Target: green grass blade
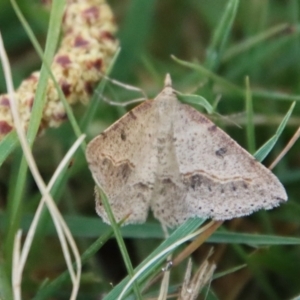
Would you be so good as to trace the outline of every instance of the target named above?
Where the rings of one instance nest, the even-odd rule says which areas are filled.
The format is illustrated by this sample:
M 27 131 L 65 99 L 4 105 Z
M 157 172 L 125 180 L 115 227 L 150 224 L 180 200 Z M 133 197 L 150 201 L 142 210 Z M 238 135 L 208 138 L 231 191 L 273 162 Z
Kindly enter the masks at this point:
M 223 277 L 229 274 L 231 274 L 244 268 L 248 266 L 246 264 L 242 264 L 242 265 L 237 266 L 229 269 L 225 271 L 219 272 L 213 276 L 213 279 L 215 279 Z
M 262 246 L 281 245 L 300 245 L 300 238 L 288 237 L 267 235 L 255 234 L 238 233 L 228 232 L 221 232 L 219 231 L 214 233 L 211 237 L 208 238 L 207 242 L 213 243 L 239 244 L 250 245 L 254 247 Z
M 281 24 L 274 26 L 262 32 L 239 43 L 227 49 L 222 58 L 222 62 L 226 62 L 233 58 L 234 57 L 253 48 L 259 44 L 276 35 L 287 30 L 290 26 L 290 24 Z
M 246 129 L 247 133 L 247 137 L 248 151 L 252 154 L 254 153 L 256 148 L 255 143 L 255 131 L 253 119 L 253 107 L 251 91 L 250 86 L 249 77 L 246 77 L 246 109 L 247 125 Z
M 193 104 L 199 105 L 205 108 L 206 111 L 210 114 L 212 114 L 214 109 L 213 108 L 209 102 L 203 97 L 199 95 L 185 94 L 180 94 L 177 96 L 180 101 L 188 103 Z
M 155 19 L 154 12 L 156 0 L 150 0 L 144 1 L 136 0 L 132 0 L 129 7 L 126 15 L 126 19 L 120 28 L 119 36 L 122 49 L 120 56 L 116 64 L 116 68 L 117 72 L 112 72 L 112 77 L 117 79 L 121 81 L 126 81 L 128 77 L 132 76 L 132 71 L 134 68 L 134 66 L 137 62 L 137 57 L 143 58 L 139 56 L 143 51 L 146 46 L 145 42 L 147 38 L 151 31 L 152 25 Z
M 13 298 L 10 279 L 7 275 L 6 268 L 5 264 L 3 263 L 3 259 L 4 258 L 0 257 L 0 299 L 7 300 L 12 300 Z
M 77 137 L 77 138 L 82 134 L 71 108 L 53 74 L 50 67 L 56 50 L 60 35 L 61 26 L 58 26 L 62 21 L 65 5 L 65 1 L 54 0 L 52 4 L 49 25 L 47 35 L 46 45 L 44 53 L 22 13 L 14 0 L 11 0 L 15 10 L 20 20 L 36 51 L 40 57 L 43 63 L 41 69 L 40 76 L 36 92 L 32 111 L 31 114 L 37 117 L 31 118 L 29 123 L 27 136 L 30 143 L 33 143 L 39 127 L 46 99 L 46 88 L 48 84 L 48 78 L 50 76 L 58 93 L 60 99 L 63 103 L 69 121 Z M 81 146 L 84 150 L 85 145 L 84 141 Z
M 15 186 L 18 187 L 13 194 L 13 198 L 9 199 L 8 210 L 10 225 L 5 244 L 5 253 L 7 260 L 7 265 L 10 266 L 12 261 L 12 250 L 14 237 L 19 225 L 20 220 L 19 219 L 22 209 L 21 200 L 24 192 L 27 172 L 27 163 L 24 157 L 22 158 L 17 179 Z M 31 112 L 32 116 L 29 123 L 27 135 L 31 147 L 39 127 L 43 109 L 45 100 L 45 92 L 47 84 L 47 70 L 42 67 L 41 76 L 44 80 L 39 80 L 33 107 Z M 62 1 L 55 0 L 57 1 L 53 1 L 51 17 L 50 18 L 49 34 L 47 38 L 44 60 L 48 62 L 52 61 L 57 43 L 59 36 L 59 32 L 57 24 L 60 24 L 59 19 L 62 20 L 63 10 Z M 14 7 L 16 13 L 22 22 L 24 28 L 28 30 L 28 34 L 32 34 L 32 33 L 16 3 L 12 0 L 12 4 Z
M 128 273 L 131 279 L 134 276 L 134 272 L 130 258 L 123 238 L 121 233 L 120 228 L 115 219 L 109 202 L 106 196 L 98 186 L 98 192 L 100 196 L 100 198 L 103 204 L 113 230 L 121 253 Z M 136 295 L 137 299 L 143 300 L 137 283 L 138 282 L 134 282 L 133 286 L 135 295 Z
M 295 101 L 291 106 L 287 113 L 280 124 L 274 136 L 269 139 L 265 144 L 258 149 L 254 155 L 257 160 L 261 162 L 269 153 L 272 150 L 278 139 L 282 133 L 292 113 L 295 106 Z
M 207 50 L 207 57 L 204 66 L 209 69 L 214 69 L 218 64 L 222 56 L 222 54 L 230 32 L 232 28 L 233 22 L 236 16 L 239 0 L 228 0 L 227 4 L 221 19 L 213 35 L 212 41 Z
M 265 246 L 278 245 L 296 245 L 300 244 L 300 238 L 267 235 L 227 232 L 216 231 L 212 236 L 208 238 L 207 242 L 214 243 L 239 244 L 244 244 L 256 246 L 267 245 Z M 99 218 L 93 218 L 81 216 L 66 216 L 65 220 L 74 237 L 81 237 L 96 238 L 106 233 L 111 227 L 108 225 L 100 221 Z M 156 239 L 163 239 L 164 235 L 161 227 L 159 223 L 147 223 L 143 224 L 128 225 L 120 228 L 123 238 L 143 239 L 147 239 L 151 238 Z M 33 217 L 32 215 L 24 215 L 22 221 L 22 230 L 26 233 Z M 4 229 L 7 218 L 4 213 L 0 213 L 0 231 Z M 45 233 L 47 236 L 51 236 L 55 235 L 55 229 L 53 224 L 49 224 Z
M 44 54 L 28 23 L 24 17 L 17 4 L 14 0 L 10 0 L 18 17 L 22 25 L 33 44 L 36 50 L 44 62 L 41 69 L 40 78 L 38 84 L 32 109 L 31 113 L 35 118 L 30 118 L 30 122 L 28 128 L 27 136 L 30 144 L 32 144 L 34 140 L 38 130 L 42 116 L 46 97 L 45 99 L 46 88 L 48 83 L 50 64 L 52 62 L 59 39 L 61 26 L 60 26 L 62 19 L 65 5 L 65 1 L 59 1 L 57 0 L 53 1 L 46 43 L 45 50 Z
M 217 83 L 224 88 L 234 93 L 244 96 L 244 92 L 243 89 L 236 85 L 230 82 L 222 77 L 217 75 L 203 66 L 185 61 L 179 59 L 173 55 L 171 57 L 178 63 L 183 66 L 187 67 L 194 70 L 198 72 L 202 75 L 209 78 L 210 79 Z
M 247 74 L 251 74 L 252 78 L 257 77 L 252 75 L 257 72 L 255 72 L 256 66 L 263 65 L 276 53 L 284 53 L 291 56 L 294 54 L 288 52 L 292 50 L 293 41 L 298 39 L 300 31 L 300 25 L 296 25 L 291 27 L 289 31 L 281 33 L 283 34 L 267 41 L 259 45 L 260 51 L 255 51 L 255 48 L 248 51 L 236 57 L 231 61 L 229 73 L 228 71 L 227 75 L 231 78 L 238 78 Z M 282 71 L 277 69 L 282 69 L 282 60 L 281 63 L 273 65 L 272 70 L 272 75 Z M 252 55 L 254 51 L 256 55 Z M 251 59 L 249 59 L 249 55 L 251 55 Z M 258 74 L 261 73 L 258 69 Z
M 69 281 L 70 283 L 70 276 L 68 270 L 64 272 L 59 276 L 51 282 L 43 286 L 38 292 L 33 299 L 36 300 L 49 299 L 63 284 Z M 81 259 L 83 265 L 100 250 L 103 245 L 108 241 L 108 239 L 112 237 L 113 233 L 112 227 L 111 227 L 106 230 L 106 232 L 102 235 L 82 254 Z
M 4 137 L 0 144 L 0 166 L 1 166 L 11 152 L 15 149 L 19 142 L 18 143 L 18 138 L 16 132 L 17 131 L 12 131 Z
M 300 102 L 300 95 L 296 95 L 288 94 L 280 92 L 274 91 L 256 90 L 252 90 L 252 95 L 253 97 L 270 99 L 270 98 L 276 100 L 293 101 Z
M 107 82 L 107 80 L 103 79 L 98 85 L 95 89 L 93 96 L 90 102 L 89 106 L 84 115 L 81 122 L 80 123 L 80 128 L 81 128 L 84 133 L 93 118 L 93 117 L 97 110 L 98 105 L 101 100 L 101 96 L 100 95 L 102 94 Z M 108 67 L 105 75 L 107 76 L 111 73 L 118 58 L 120 53 L 120 47 L 112 59 Z
M 150 254 L 135 270 L 135 272 L 141 268 L 159 253 L 177 241 L 191 233 L 195 231 L 204 221 L 199 219 L 190 219 L 171 234 L 168 239 L 167 239 Z M 129 280 L 127 276 L 122 282 L 117 285 L 103 300 L 113 300 L 117 299 L 123 289 Z M 139 277 L 139 282 L 144 280 L 154 271 L 151 269 L 142 274 L 140 278 Z M 159 265 L 163 261 L 167 255 L 156 262 L 155 266 Z

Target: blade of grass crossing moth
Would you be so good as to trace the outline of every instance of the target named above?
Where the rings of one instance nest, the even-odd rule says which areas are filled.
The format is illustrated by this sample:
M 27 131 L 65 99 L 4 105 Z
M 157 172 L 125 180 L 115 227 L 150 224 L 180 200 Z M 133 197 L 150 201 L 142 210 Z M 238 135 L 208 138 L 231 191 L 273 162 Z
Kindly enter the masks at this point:
M 269 153 L 272 150 L 278 139 L 282 133 L 292 113 L 295 106 L 295 102 L 293 102 L 290 108 L 280 124 L 274 136 L 269 139 L 265 144 L 258 149 L 254 155 L 255 158 L 260 162 L 264 160 L 264 159 Z
M 208 114 L 212 114 L 214 109 L 213 108 L 209 102 L 203 97 L 199 95 L 181 94 L 177 96 L 180 101 L 192 104 L 200 105 L 200 106 L 204 107 Z
M 203 225 L 204 220 L 198 219 L 190 219 L 179 227 L 159 246 L 134 270 L 136 274 L 136 272 L 148 263 L 148 262 L 162 251 L 171 245 L 175 242 L 188 235 L 195 231 L 202 223 Z M 118 297 L 129 280 L 128 276 L 123 280 L 103 299 L 106 300 L 114 300 Z M 167 254 L 156 262 L 152 269 L 148 269 L 140 276 L 139 281 L 140 282 L 144 281 L 153 273 L 153 269 L 159 265 L 167 256 Z
M 121 233 L 120 228 L 115 219 L 108 200 L 106 196 L 98 186 L 98 191 L 100 196 L 101 194 L 101 199 L 109 218 L 110 223 L 112 227 L 119 247 L 128 273 L 131 278 L 134 276 L 134 272 L 128 252 L 126 247 Z M 134 282 L 133 287 L 135 295 L 138 299 L 142 300 L 142 298 L 137 282 Z
M 201 238 L 203 233 L 209 228 L 213 226 L 214 227 L 213 221 L 207 224 L 207 225 L 202 227 L 198 230 L 189 235 L 188 235 L 181 239 L 176 241 L 170 246 L 164 249 L 159 253 L 152 259 L 145 264 L 142 268 L 137 271 L 135 275 L 126 285 L 119 296 L 118 296 L 117 300 L 122 300 L 124 296 L 128 293 L 134 281 L 139 279 L 144 272 L 148 269 L 152 269 L 150 270 L 155 274 L 157 270 L 159 272 L 170 269 L 169 268 L 169 266 L 166 266 L 161 269 L 158 269 L 154 271 L 153 270 L 152 266 L 156 264 L 156 262 L 163 258 L 168 257 L 170 257 L 170 253 L 171 253 L 180 246 L 184 244 L 186 242 L 197 237 Z M 166 265 L 170 265 L 169 261 Z M 221 222 L 216 222 L 219 223 L 223 223 Z M 144 287 L 147 288 L 147 286 Z

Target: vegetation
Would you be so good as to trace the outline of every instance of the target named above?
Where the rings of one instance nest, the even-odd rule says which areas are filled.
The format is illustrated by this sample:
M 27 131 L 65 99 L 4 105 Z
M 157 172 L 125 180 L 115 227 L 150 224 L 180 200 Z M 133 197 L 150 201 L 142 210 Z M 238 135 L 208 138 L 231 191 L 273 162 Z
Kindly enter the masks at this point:
M 191 243 L 185 242 L 172 250 L 174 262 L 172 267 L 165 262 L 169 251 L 150 263 L 127 294 L 141 299 L 158 299 L 162 277 L 150 285 L 151 279 L 161 272 L 162 268 L 170 268 L 170 282 L 163 286 L 176 300 L 188 265 L 186 256 L 192 257 L 194 275 L 213 247 L 213 254 L 207 259 L 217 266 L 210 284 L 200 292 L 199 299 L 289 299 L 300 297 L 299 278 L 300 260 L 299 244 L 300 208 L 298 199 L 300 176 L 299 144 L 296 133 L 300 122 L 300 77 L 299 2 L 295 0 L 253 1 L 223 0 L 197 1 L 160 1 L 148 0 L 114 1 L 109 2 L 115 15 L 121 52 L 115 54 L 108 71 L 111 78 L 140 88 L 152 99 L 161 91 L 166 72 L 171 74 L 174 88 L 182 93 L 200 95 L 208 101 L 195 106 L 211 119 L 266 166 L 270 166 L 283 149 L 291 147 L 273 170 L 285 187 L 289 198 L 288 202 L 271 211 L 260 211 L 250 216 L 207 227 L 197 241 L 200 247 L 191 254 Z M 51 194 L 71 231 L 79 249 L 83 265 L 78 299 L 94 299 L 105 295 L 104 299 L 116 300 L 127 282 L 132 268 L 144 266 L 153 258 L 175 242 L 192 234 L 205 220 L 191 220 L 170 232 L 166 239 L 157 220 L 149 216 L 147 223 L 122 227 L 104 225 L 94 211 L 94 184 L 85 159 L 83 143 L 67 166 L 63 169 L 51 190 Z M 13 131 L 0 142 L 0 299 L 12 299 L 11 279 L 13 254 L 16 249 L 15 234 L 20 227 L 25 237 L 41 198 L 39 188 L 28 169 L 24 154 L 19 145 L 18 135 Z M 57 166 L 81 133 L 86 133 L 88 141 L 117 120 L 133 106 L 115 106 L 102 101 L 103 97 L 121 103 L 141 96 L 104 79 L 95 90 L 88 105 L 76 104 L 73 108 L 74 118 L 68 114 L 68 121 L 57 128 L 51 128 L 35 138 L 36 130 L 28 131 L 36 164 L 45 182 L 48 183 Z M 47 209 L 43 209 L 22 277 L 22 294 L 24 299 L 69 299 L 71 292 L 71 282 L 54 225 Z M 40 68 L 41 61 L 10 2 L 0 1 L 0 29 L 11 64 L 15 88 L 33 71 Z M 20 9 L 39 42 L 56 45 L 59 37 L 49 30 L 48 18 L 55 20 L 56 15 L 49 16 L 43 7 L 32 1 L 19 1 Z M 0 73 L 0 94 L 6 93 L 6 82 Z M 42 108 L 34 110 L 31 119 L 39 120 Z M 52 1 L 57 7 L 51 14 L 61 14 L 60 1 Z M 46 75 L 45 61 L 55 54 L 48 49 L 43 58 Z

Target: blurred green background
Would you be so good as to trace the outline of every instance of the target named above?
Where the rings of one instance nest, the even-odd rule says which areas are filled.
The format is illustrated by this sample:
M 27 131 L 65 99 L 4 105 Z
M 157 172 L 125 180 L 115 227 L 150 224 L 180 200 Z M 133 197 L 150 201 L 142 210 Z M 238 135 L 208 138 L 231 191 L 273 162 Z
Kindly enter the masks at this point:
M 110 76 L 115 79 L 139 87 L 152 99 L 162 89 L 165 73 L 171 73 L 174 89 L 184 93 L 196 93 L 203 96 L 213 105 L 219 100 L 216 110 L 221 116 L 213 114 L 209 117 L 252 154 L 273 135 L 293 102 L 296 101 L 296 106 L 284 131 L 273 149 L 264 162 L 267 167 L 287 144 L 299 126 L 300 77 L 299 0 L 250 0 L 246 1 L 204 0 L 166 0 L 162 1 L 146 0 L 116 1 L 108 1 L 114 13 L 118 29 L 121 51 Z M 258 247 L 245 238 L 241 244 L 235 244 L 229 239 L 225 242 L 217 239 L 213 240 L 215 249 L 213 259 L 217 264 L 217 272 L 224 271 L 245 263 L 247 267 L 212 282 L 208 299 L 289 299 L 300 294 L 300 250 L 298 245 L 287 245 L 279 240 L 276 246 Z M 280 162 L 274 171 L 286 188 L 289 198 L 287 203 L 271 211 L 257 213 L 248 217 L 226 222 L 221 231 L 243 232 L 299 238 L 300 212 L 299 199 L 300 163 L 299 140 Z M 94 212 L 93 182 L 82 152 L 74 161 L 64 182 L 58 190 L 55 197 L 72 230 L 82 252 L 100 235 L 109 230 Z M 24 299 L 31 299 L 46 278 L 53 279 L 66 269 L 50 218 L 45 218 L 35 242 L 24 273 L 23 286 Z M 39 69 L 41 62 L 16 16 L 9 1 L 1 0 L 0 5 L 0 28 L 10 60 L 16 88 L 32 71 Z M 82 283 L 78 299 L 95 299 L 108 291 L 125 276 L 126 272 L 115 241 L 111 238 L 84 267 Z M 36 140 L 33 150 L 40 171 L 47 182 L 66 151 L 76 139 L 71 127 L 67 122 L 58 128 L 48 130 Z M 123 229 L 132 262 L 135 266 L 146 257 L 161 241 L 163 235 L 158 223 L 150 216 L 147 225 L 128 226 Z M 0 246 L 5 239 L 5 213 L 19 167 L 21 153 L 18 148 L 7 159 L 0 169 Z M 18 1 L 21 9 L 40 43 L 44 46 L 48 25 L 49 13 L 36 1 Z M 117 107 L 103 103 L 99 94 L 99 104 L 96 114 L 86 132 L 88 141 L 123 115 L 129 108 Z M 34 181 L 28 174 L 22 201 L 21 227 L 26 231 L 40 197 Z M 115 101 L 126 101 L 137 96 L 121 88 L 108 84 L 104 95 Z M 253 104 L 253 123 L 247 123 L 245 96 L 240 91 L 246 90 L 245 79 L 249 75 Z M 177 287 L 182 283 L 186 262 L 173 270 L 170 287 Z M 203 67 L 206 72 L 184 67 L 172 59 L 171 55 Z M 70 285 L 66 284 L 54 293 L 51 299 L 67 299 Z M 196 264 L 200 263 L 212 243 L 208 243 L 193 255 Z M 77 104 L 73 111 L 79 122 L 87 108 Z M 6 93 L 6 87 L 0 72 L 0 94 Z M 247 125 L 254 128 L 254 135 L 247 133 Z M 151 290 L 155 293 L 159 290 L 157 285 Z M 228 8 L 228 3 L 237 8 Z M 200 106 L 196 107 L 206 113 Z

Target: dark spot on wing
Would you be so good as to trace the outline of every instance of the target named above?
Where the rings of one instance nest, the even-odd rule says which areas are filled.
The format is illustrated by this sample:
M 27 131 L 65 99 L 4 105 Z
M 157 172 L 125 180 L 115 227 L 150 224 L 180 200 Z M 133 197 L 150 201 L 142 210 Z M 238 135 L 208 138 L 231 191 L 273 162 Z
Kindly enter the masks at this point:
M 116 131 L 120 126 L 121 125 L 123 124 L 120 122 L 116 122 L 112 125 L 111 129 Z
M 223 158 L 226 152 L 227 152 L 227 148 L 223 147 L 219 149 L 215 152 L 216 155 Z
M 163 184 L 168 184 L 173 183 L 171 179 L 169 178 L 164 178 L 162 181 Z
M 165 138 L 158 138 L 158 143 L 163 144 L 165 144 L 166 140 Z
M 102 161 L 102 165 L 104 166 L 108 164 L 109 160 L 106 158 L 105 157 Z
M 248 186 L 244 181 L 243 186 L 245 189 L 248 189 Z
M 120 134 L 122 140 L 125 141 L 126 139 L 126 135 L 123 129 L 121 132 L 121 136 Z
M 138 183 L 134 185 L 139 189 L 144 190 L 146 190 L 150 187 L 148 185 L 141 182 Z
M 107 134 L 104 132 L 103 132 L 100 134 L 103 139 L 106 139 L 107 138 Z
M 201 175 L 197 174 L 193 175 L 190 179 L 190 187 L 194 190 L 196 190 L 194 189 L 202 184 L 202 179 L 203 179 Z
M 126 180 L 127 180 L 131 172 L 131 168 L 130 168 L 129 164 L 126 163 L 119 166 L 119 171 L 122 176 L 123 179 Z
M 217 130 L 217 126 L 215 125 L 211 125 L 213 126 L 208 127 L 208 131 L 213 132 L 215 132 Z
M 145 203 L 146 201 L 146 200 L 143 193 L 137 193 L 137 197 L 141 202 Z
M 136 115 L 131 111 L 133 110 L 129 111 L 128 115 L 133 119 L 136 120 L 137 119 Z
M 235 185 L 232 185 L 232 190 L 235 191 L 237 190 L 235 189 L 237 189 Z

